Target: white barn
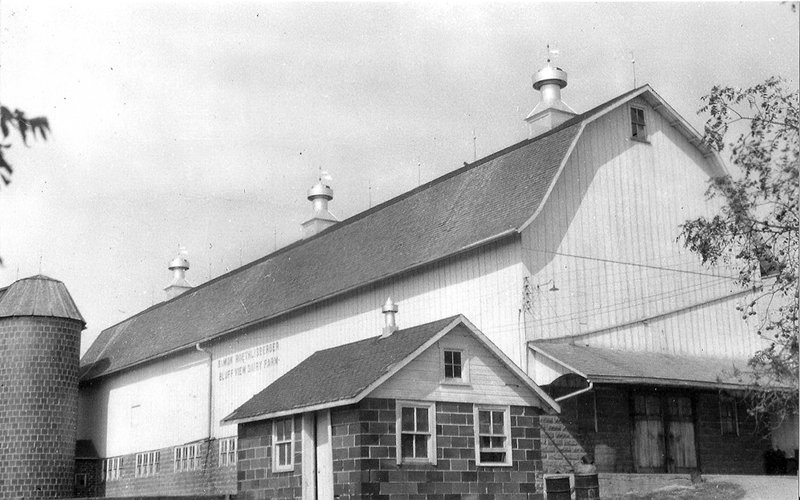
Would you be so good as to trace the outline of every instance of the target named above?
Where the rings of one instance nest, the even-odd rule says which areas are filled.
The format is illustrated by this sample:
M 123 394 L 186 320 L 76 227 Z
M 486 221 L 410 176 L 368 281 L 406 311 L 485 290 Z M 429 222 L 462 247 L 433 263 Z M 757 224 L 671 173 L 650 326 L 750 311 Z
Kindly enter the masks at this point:
M 727 455 L 749 453 L 763 442 L 753 436 L 740 402 L 733 398 L 739 383 L 680 368 L 704 359 L 713 367 L 743 366 L 760 342 L 734 308 L 748 293 L 736 287 L 732 271 L 706 268 L 676 240 L 681 222 L 714 209 L 703 197 L 710 177 L 726 174 L 720 158 L 702 145 L 699 135 L 647 84 L 578 115 L 559 100 L 567 74 L 549 66 L 536 75 L 543 99 L 528 119 L 532 137 L 463 167 L 340 223 L 327 218 L 327 204 L 316 202 L 317 215 L 305 225 L 308 237 L 135 315 L 103 331 L 81 360 L 79 439 L 95 446 L 101 470 L 99 494 L 235 494 L 235 427 L 220 420 L 314 352 L 374 335 L 382 329 L 380 307 L 390 296 L 400 307 L 398 322 L 403 329 L 461 313 L 539 384 L 564 397 L 562 421 L 554 419 L 542 428 L 569 432 L 575 439 L 566 457 L 595 452 L 607 471 L 648 472 L 691 470 L 753 472 L 758 463 L 744 461 L 743 471 L 705 448 L 721 445 Z M 669 428 L 680 444 L 635 441 L 631 431 Z M 543 468 L 563 470 L 562 454 L 542 435 Z M 331 195 L 326 186 L 314 187 L 326 203 Z M 622 417 L 603 411 L 621 406 Z M 614 354 L 623 361 L 608 369 Z

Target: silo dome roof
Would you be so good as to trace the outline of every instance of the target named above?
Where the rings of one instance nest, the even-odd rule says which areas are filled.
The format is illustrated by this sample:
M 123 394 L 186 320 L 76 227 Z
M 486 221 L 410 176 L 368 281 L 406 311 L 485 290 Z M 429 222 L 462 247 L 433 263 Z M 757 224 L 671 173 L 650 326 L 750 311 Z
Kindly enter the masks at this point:
M 60 281 L 41 275 L 37 275 L 18 280 L 0 291 L 0 318 L 6 317 L 25 316 L 67 318 L 79 321 L 85 326 L 86 322 L 79 311 L 65 285 Z

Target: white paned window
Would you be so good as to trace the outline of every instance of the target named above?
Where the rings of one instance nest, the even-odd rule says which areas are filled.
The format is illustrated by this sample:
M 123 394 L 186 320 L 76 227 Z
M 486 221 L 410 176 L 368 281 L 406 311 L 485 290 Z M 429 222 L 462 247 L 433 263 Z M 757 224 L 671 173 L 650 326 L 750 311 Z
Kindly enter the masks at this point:
M 468 358 L 466 351 L 458 348 L 443 347 L 441 351 L 442 383 L 468 383 L 469 379 Z
M 121 471 L 123 463 L 123 457 L 111 457 L 103 460 L 101 474 L 101 481 L 115 481 L 121 479 Z
M 158 474 L 160 467 L 160 451 L 152 451 L 150 452 L 140 453 L 136 455 L 135 477 L 146 477 Z
M 422 462 L 436 464 L 435 415 L 435 403 L 417 402 L 404 402 L 398 401 L 396 408 L 396 429 L 397 463 L 410 462 Z
M 510 411 L 509 407 L 481 406 L 476 405 L 474 411 L 476 454 L 476 465 L 492 465 L 507 466 L 511 465 Z
M 272 440 L 273 444 L 272 448 L 273 460 L 273 472 L 279 472 L 292 471 L 294 468 L 294 419 L 290 416 L 289 418 L 274 420 L 273 425 Z
M 224 438 L 219 440 L 219 467 L 234 465 L 236 464 L 237 442 L 237 437 L 232 437 L 230 438 Z
M 178 472 L 194 470 L 198 469 L 200 465 L 199 454 L 199 444 L 191 444 L 189 445 L 179 446 L 174 449 L 174 471 Z
M 728 396 L 720 395 L 719 399 L 720 409 L 720 429 L 722 435 L 739 435 L 738 416 L 736 401 L 734 398 Z
M 647 134 L 645 120 L 645 112 L 643 108 L 631 106 L 630 108 L 631 126 L 631 138 L 638 140 L 645 141 L 647 140 Z

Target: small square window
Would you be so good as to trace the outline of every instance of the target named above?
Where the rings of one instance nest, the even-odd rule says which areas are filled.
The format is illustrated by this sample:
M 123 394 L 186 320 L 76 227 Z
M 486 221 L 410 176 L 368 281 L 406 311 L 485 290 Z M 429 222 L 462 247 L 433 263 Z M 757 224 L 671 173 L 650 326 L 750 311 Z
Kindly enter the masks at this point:
M 511 465 L 510 411 L 509 407 L 488 407 L 476 406 L 474 416 L 475 423 L 476 465 L 485 465 L 507 466 Z
M 459 384 L 468 383 L 469 376 L 468 369 L 468 357 L 466 351 L 462 349 L 447 347 L 442 347 L 441 352 L 441 367 L 442 383 L 454 383 Z
M 435 403 L 397 402 L 397 463 L 412 462 L 436 463 L 435 426 Z
M 455 378 L 458 379 L 462 379 L 462 365 L 461 352 L 454 350 L 444 350 L 444 366 L 445 378 L 451 379 Z
M 631 126 L 631 138 L 642 141 L 647 141 L 647 136 L 645 118 L 645 111 L 641 108 L 630 106 Z
M 272 435 L 273 441 L 272 451 L 273 455 L 273 471 L 278 472 L 294 471 L 294 445 L 293 441 L 294 427 L 294 420 L 291 416 L 290 418 L 280 419 L 273 421 L 273 431 Z

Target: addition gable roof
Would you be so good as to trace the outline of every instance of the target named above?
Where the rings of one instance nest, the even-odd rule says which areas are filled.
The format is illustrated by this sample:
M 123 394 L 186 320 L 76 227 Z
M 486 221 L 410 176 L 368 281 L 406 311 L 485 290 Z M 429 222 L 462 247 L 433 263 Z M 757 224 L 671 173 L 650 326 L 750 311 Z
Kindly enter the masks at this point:
M 663 102 L 648 85 L 624 94 L 571 119 L 549 132 L 506 148 L 339 223 L 308 239 L 301 240 L 251 263 L 194 288 L 177 297 L 151 307 L 101 332 L 81 361 L 81 380 L 86 381 L 132 367 L 286 314 L 310 305 L 495 241 L 517 235 L 540 211 L 581 133 L 587 123 L 635 97 L 643 96 L 657 103 Z M 664 104 L 658 112 L 673 112 Z
M 316 352 L 265 388 L 222 420 L 226 423 L 241 423 L 336 407 L 356 403 L 365 397 L 455 328 L 462 326 L 487 348 L 533 393 L 544 402 L 542 406 L 558 412 L 561 408 L 486 337 L 463 316 L 460 315 L 394 332 L 388 337 L 374 337 Z

